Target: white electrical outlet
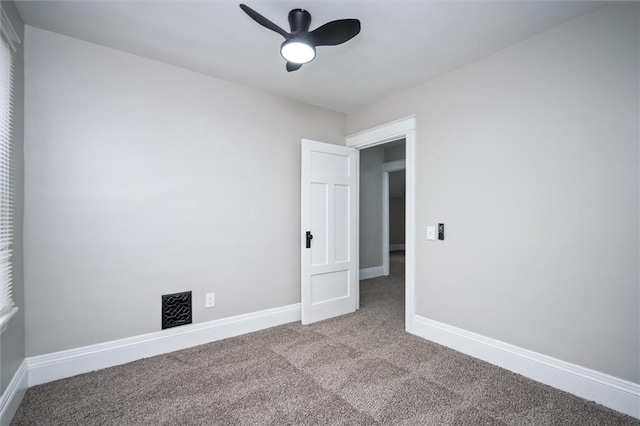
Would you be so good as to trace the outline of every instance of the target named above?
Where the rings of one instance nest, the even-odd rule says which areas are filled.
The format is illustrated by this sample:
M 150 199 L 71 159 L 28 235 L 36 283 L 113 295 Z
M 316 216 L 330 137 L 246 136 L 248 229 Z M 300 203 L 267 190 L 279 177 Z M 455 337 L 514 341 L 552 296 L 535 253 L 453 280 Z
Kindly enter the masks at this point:
M 210 308 L 215 306 L 215 293 L 207 293 L 206 295 L 205 302 L 205 306 L 206 308 Z

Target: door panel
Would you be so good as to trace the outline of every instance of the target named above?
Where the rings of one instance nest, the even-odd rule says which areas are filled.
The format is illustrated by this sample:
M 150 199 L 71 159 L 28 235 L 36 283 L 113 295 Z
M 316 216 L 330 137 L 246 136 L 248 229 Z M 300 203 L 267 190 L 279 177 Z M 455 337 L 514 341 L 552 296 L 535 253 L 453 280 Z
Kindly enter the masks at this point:
M 348 262 L 350 258 L 349 255 L 349 239 L 340 237 L 348 234 L 349 230 L 350 196 L 350 187 L 346 185 L 335 185 L 334 190 L 334 235 L 333 235 L 335 259 L 336 262 Z
M 302 206 L 302 245 L 302 275 L 301 284 L 302 306 L 302 323 L 306 324 L 355 311 L 355 297 L 358 271 L 355 256 L 357 232 L 357 210 L 358 176 L 356 168 L 358 151 L 351 148 L 307 140 L 302 140 L 301 184 Z M 311 231 L 312 236 L 310 248 L 306 248 L 306 232 Z
M 340 271 L 321 274 L 316 274 L 311 276 L 311 305 L 315 305 L 329 301 L 340 299 L 349 296 L 350 291 L 349 286 L 349 277 L 348 270 L 344 270 Z
M 335 176 L 349 176 L 349 159 L 341 155 L 336 155 L 332 153 L 328 153 L 315 151 L 311 151 L 311 173 L 318 173 Z
M 327 237 L 328 227 L 328 222 L 329 186 L 324 183 L 317 183 L 311 182 L 310 186 L 311 190 L 311 204 L 310 208 L 314 212 L 311 216 L 311 225 L 310 229 L 312 232 L 313 238 L 311 242 L 311 265 L 324 265 L 328 263 Z

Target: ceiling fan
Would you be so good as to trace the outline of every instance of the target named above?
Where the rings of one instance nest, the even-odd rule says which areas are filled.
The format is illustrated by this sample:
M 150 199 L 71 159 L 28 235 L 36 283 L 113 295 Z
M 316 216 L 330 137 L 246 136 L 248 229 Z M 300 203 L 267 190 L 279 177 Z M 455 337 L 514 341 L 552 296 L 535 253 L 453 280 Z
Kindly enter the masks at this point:
M 302 65 L 313 60 L 316 56 L 315 47 L 320 46 L 329 46 L 342 44 L 356 36 L 360 31 L 360 21 L 356 19 L 342 19 L 329 22 L 310 32 L 311 15 L 308 11 L 301 9 L 294 9 L 289 12 L 288 16 L 291 32 L 289 33 L 260 14 L 244 4 L 240 4 L 240 8 L 255 21 L 266 28 L 278 33 L 285 38 L 280 51 L 283 58 L 287 60 L 286 69 L 290 72 L 300 69 Z

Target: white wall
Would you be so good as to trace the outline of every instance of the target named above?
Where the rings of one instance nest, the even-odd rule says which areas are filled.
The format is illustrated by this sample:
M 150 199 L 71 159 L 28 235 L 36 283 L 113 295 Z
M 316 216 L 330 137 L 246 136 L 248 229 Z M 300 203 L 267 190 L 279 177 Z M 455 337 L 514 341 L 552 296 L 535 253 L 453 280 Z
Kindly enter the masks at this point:
M 640 382 L 639 176 L 639 8 L 635 5 L 612 5 L 595 11 L 349 116 L 349 134 L 412 114 L 418 114 L 416 157 L 416 302 L 419 315 L 634 382 Z M 447 224 L 446 241 L 426 241 L 426 226 L 440 222 Z
M 29 27 L 26 32 L 26 117 L 25 140 L 26 172 L 25 253 L 27 355 L 31 356 L 160 330 L 160 295 L 192 289 L 194 300 L 194 323 L 300 302 L 300 138 L 308 138 L 343 144 L 346 116 L 129 54 Z M 216 308 L 204 310 L 204 292 L 216 292 Z

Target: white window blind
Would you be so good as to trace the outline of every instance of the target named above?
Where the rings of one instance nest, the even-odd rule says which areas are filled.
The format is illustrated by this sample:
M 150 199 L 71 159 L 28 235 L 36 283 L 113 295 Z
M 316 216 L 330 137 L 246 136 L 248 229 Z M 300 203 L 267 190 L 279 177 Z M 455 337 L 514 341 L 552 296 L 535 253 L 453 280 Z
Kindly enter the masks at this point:
M 11 246 L 13 234 L 13 197 L 14 193 L 12 171 L 12 144 L 14 100 L 14 57 L 15 45 L 19 41 L 3 10 L 0 8 L 1 17 L 0 26 L 1 39 L 0 48 L 0 317 L 10 316 L 11 311 L 15 311 L 12 298 L 12 277 Z

